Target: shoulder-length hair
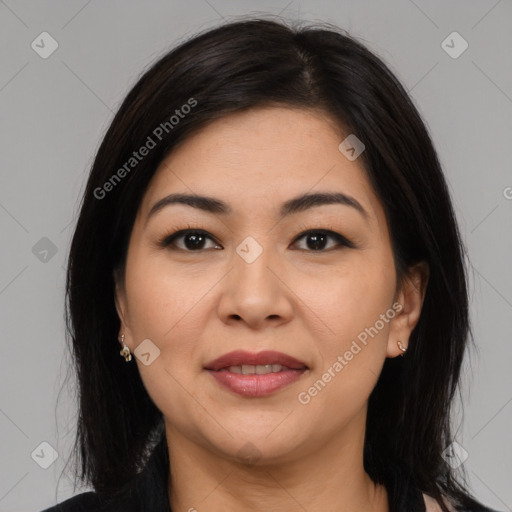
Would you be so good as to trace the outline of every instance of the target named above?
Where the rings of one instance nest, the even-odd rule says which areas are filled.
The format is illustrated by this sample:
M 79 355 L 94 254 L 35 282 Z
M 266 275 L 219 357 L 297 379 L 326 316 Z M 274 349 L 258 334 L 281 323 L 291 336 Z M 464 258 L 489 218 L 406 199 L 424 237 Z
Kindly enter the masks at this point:
M 344 31 L 327 23 L 300 27 L 260 17 L 227 23 L 182 42 L 146 70 L 121 104 L 100 145 L 89 176 L 69 254 L 66 287 L 66 323 L 78 383 L 79 417 L 74 449 L 76 477 L 92 485 L 98 494 L 112 496 L 132 481 L 144 466 L 149 449 L 163 418 L 143 386 L 136 365 L 127 365 L 119 353 L 118 333 L 120 325 L 114 302 L 115 278 L 122 279 L 130 234 L 141 199 L 158 165 L 179 143 L 211 122 L 230 113 L 257 107 L 272 106 L 320 110 L 336 121 L 345 134 L 355 134 L 366 146 L 360 157 L 373 188 L 383 204 L 390 229 L 398 282 L 406 278 L 409 266 L 422 261 L 429 265 L 429 278 L 421 315 L 411 336 L 406 356 L 388 359 L 369 399 L 363 465 L 374 482 L 387 483 L 391 466 L 405 468 L 417 487 L 442 503 L 441 495 L 464 507 L 475 502 L 441 454 L 453 440 L 450 425 L 451 404 L 458 387 L 462 361 L 468 340 L 472 340 L 469 322 L 465 249 L 460 237 L 447 185 L 427 128 L 403 86 L 381 59 Z M 144 156 L 137 150 L 149 147 Z

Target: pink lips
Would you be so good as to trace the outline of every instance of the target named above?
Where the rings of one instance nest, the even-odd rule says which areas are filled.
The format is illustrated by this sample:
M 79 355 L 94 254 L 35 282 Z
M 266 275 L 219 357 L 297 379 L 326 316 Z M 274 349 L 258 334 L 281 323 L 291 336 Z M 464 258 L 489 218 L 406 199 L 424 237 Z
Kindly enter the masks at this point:
M 278 364 L 285 366 L 292 369 L 303 369 L 307 368 L 306 364 L 286 354 L 274 351 L 264 351 L 256 353 L 252 353 L 242 350 L 238 350 L 226 354 L 212 361 L 205 365 L 205 369 L 217 371 L 218 370 L 232 366 L 247 365 L 255 365 Z
M 206 364 L 205 369 L 222 385 L 234 392 L 246 397 L 261 397 L 266 396 L 298 380 L 308 368 L 304 363 L 288 355 L 273 351 L 265 351 L 257 353 L 252 353 L 239 350 L 224 355 Z M 286 367 L 277 373 L 257 374 L 240 374 L 229 371 L 229 366 L 256 365 L 268 365 L 270 364 L 278 364 Z

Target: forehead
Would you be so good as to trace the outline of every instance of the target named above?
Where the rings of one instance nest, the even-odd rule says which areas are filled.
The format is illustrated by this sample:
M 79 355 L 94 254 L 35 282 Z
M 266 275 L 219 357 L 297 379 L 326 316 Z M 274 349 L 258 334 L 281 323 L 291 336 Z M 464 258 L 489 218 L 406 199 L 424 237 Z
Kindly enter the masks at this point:
M 350 162 L 338 148 L 343 139 L 347 136 L 335 122 L 322 112 L 275 107 L 268 107 L 230 114 L 213 122 L 184 141 L 161 162 L 147 189 L 140 211 L 145 216 L 156 201 L 172 192 L 213 196 L 223 200 L 233 206 L 233 211 L 240 216 L 252 208 L 252 213 L 265 213 L 269 207 L 282 204 L 287 198 L 318 190 L 339 192 L 355 197 L 371 215 L 377 217 L 384 214 L 367 178 L 361 158 Z

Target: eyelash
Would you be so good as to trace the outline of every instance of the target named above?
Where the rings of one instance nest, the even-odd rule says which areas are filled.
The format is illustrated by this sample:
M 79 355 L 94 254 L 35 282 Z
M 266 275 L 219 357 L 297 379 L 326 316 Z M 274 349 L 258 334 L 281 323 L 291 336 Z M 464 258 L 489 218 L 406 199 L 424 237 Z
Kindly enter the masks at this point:
M 187 224 L 187 229 L 181 229 L 177 226 L 173 227 L 170 233 L 168 233 L 158 242 L 158 246 L 162 248 L 169 248 L 174 241 L 182 236 L 193 233 L 202 235 L 209 238 L 217 244 L 220 245 L 209 233 L 200 227 L 193 227 L 189 224 Z M 306 229 L 306 231 L 301 232 L 294 240 L 295 243 L 309 234 L 323 234 L 337 241 L 338 245 L 338 249 L 342 247 L 352 248 L 356 248 L 356 245 L 347 238 L 331 229 L 317 228 L 309 228 L 302 224 L 298 229 Z M 316 250 L 301 249 L 301 250 L 313 253 L 323 253 L 332 251 L 333 248 L 329 249 L 322 249 Z M 170 249 L 191 253 L 199 253 L 208 249 L 200 249 L 195 251 L 186 249 L 176 248 Z

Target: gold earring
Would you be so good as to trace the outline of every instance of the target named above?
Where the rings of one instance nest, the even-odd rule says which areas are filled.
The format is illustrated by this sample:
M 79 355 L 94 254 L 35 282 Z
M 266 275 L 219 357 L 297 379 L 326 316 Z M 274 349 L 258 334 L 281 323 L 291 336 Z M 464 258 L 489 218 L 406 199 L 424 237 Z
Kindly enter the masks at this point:
M 399 348 L 402 352 L 403 353 L 399 355 L 401 356 L 405 355 L 404 354 L 407 350 L 407 348 L 403 346 L 402 342 L 399 340 L 398 339 L 397 344 Z
M 131 361 L 132 357 L 129 347 L 124 343 L 124 334 L 122 334 L 121 339 L 121 343 L 123 346 L 122 350 L 120 351 L 120 355 L 124 357 L 126 362 L 127 362 Z

